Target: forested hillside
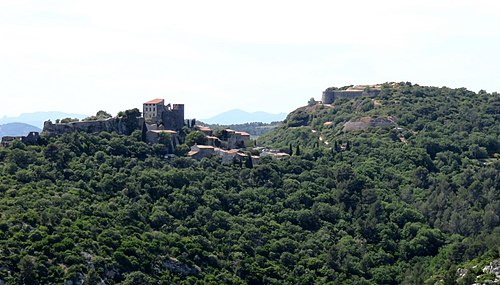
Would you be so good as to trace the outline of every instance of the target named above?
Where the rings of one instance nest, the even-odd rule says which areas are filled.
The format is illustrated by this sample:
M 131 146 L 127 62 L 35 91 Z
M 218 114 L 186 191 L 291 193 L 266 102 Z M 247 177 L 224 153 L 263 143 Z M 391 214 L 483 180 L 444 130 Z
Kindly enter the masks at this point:
M 259 143 L 293 151 L 293 157 L 279 160 L 263 157 L 258 165 L 222 164 L 219 157 L 197 161 L 184 157 L 166 160 L 158 147 L 150 146 L 141 141 L 141 133 L 137 131 L 130 136 L 102 133 L 97 135 L 74 133 L 39 141 L 39 145 L 27 146 L 19 142 L 0 150 L 0 283 L 11 284 L 179 284 L 436 284 L 456 284 L 458 267 L 469 270 L 458 284 L 470 284 L 475 280 L 494 280 L 494 276 L 482 273 L 482 266 L 500 258 L 500 161 L 500 98 L 497 93 L 473 92 L 462 89 L 424 87 L 408 84 L 391 85 L 386 84 L 377 98 L 360 98 L 335 102 L 332 106 L 313 104 L 291 113 L 283 125 L 259 139 Z M 360 128 L 346 129 L 344 124 L 361 120 Z M 368 124 L 368 118 L 387 120 L 388 124 Z

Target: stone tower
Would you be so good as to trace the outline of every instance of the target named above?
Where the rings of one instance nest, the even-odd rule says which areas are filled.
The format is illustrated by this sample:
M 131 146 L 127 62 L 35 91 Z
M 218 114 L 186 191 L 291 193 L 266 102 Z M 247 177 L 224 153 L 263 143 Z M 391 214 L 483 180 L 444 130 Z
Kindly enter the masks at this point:
M 162 121 L 165 128 L 165 129 L 176 130 L 181 130 L 184 125 L 184 104 L 168 104 L 165 109 L 167 109 L 163 112 L 162 117 Z
M 334 91 L 323 91 L 322 96 L 322 103 L 325 104 L 331 104 L 333 103 L 335 99 L 335 95 Z

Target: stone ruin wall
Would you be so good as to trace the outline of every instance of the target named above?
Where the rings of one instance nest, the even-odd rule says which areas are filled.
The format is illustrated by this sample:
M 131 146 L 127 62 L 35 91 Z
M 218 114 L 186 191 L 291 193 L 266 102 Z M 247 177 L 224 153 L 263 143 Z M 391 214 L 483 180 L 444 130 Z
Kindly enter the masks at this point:
M 53 123 L 49 120 L 44 123 L 44 127 L 42 133 L 47 136 L 56 136 L 61 135 L 66 133 L 77 132 L 96 133 L 103 132 L 115 132 L 121 135 L 129 134 L 135 130 L 140 130 L 144 123 L 144 118 L 137 118 L 134 126 L 127 125 L 125 121 L 120 118 L 110 118 L 105 120 L 91 121 L 85 121 L 65 123 L 59 123 L 57 124 Z
M 332 91 L 324 91 L 322 94 L 322 103 L 325 104 L 331 104 L 335 102 L 336 100 L 341 99 L 353 99 L 358 97 L 367 96 L 375 96 L 379 94 L 381 90 L 359 91 L 351 91 L 339 90 L 336 90 Z
M 171 109 L 165 110 L 162 114 L 162 122 L 164 126 L 165 129 L 172 130 L 179 130 L 183 128 L 185 124 L 184 115 L 184 104 L 173 104 Z

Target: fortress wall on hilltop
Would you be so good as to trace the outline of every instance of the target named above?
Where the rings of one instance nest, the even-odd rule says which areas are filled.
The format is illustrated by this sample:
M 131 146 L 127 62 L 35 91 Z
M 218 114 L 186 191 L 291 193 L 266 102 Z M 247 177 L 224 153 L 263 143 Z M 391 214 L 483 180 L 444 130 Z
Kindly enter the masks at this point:
M 379 94 L 381 90 L 372 90 L 368 91 L 356 90 L 336 90 L 332 91 L 324 91 L 322 95 L 322 103 L 325 104 L 331 104 L 335 102 L 336 100 L 341 99 L 353 99 L 358 97 L 367 96 L 375 96 Z
M 65 123 L 60 123 L 56 124 L 51 122 L 50 120 L 45 122 L 42 134 L 49 136 L 55 136 L 73 132 L 98 133 L 103 131 L 108 132 L 115 132 L 121 135 L 125 134 L 129 134 L 135 130 L 141 129 L 144 123 L 144 118 L 137 118 L 131 123 L 123 120 L 119 118 L 110 118 L 105 120 L 89 121 L 85 121 Z

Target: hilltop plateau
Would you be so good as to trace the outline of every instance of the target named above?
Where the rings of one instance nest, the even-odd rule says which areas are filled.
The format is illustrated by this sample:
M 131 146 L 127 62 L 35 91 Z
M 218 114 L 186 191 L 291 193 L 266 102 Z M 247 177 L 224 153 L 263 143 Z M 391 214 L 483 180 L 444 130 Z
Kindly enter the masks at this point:
M 381 84 L 380 93 L 374 96 L 362 96 L 351 99 L 340 98 L 331 104 L 324 104 L 315 101 L 290 113 L 285 120 L 284 124 L 271 133 L 260 138 L 261 143 L 283 148 L 291 144 L 310 146 L 315 145 L 328 148 L 336 141 L 350 141 L 354 143 L 367 137 L 383 141 L 387 139 L 393 147 L 413 146 L 415 148 L 423 147 L 434 158 L 437 153 L 448 150 L 458 152 L 474 151 L 475 155 L 468 157 L 488 159 L 500 152 L 498 137 L 499 131 L 500 95 L 495 92 L 491 94 L 484 91 L 476 93 L 463 88 L 455 89 L 414 85 L 408 83 Z

